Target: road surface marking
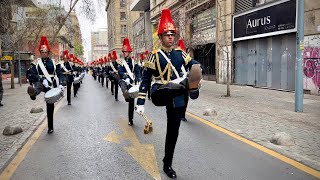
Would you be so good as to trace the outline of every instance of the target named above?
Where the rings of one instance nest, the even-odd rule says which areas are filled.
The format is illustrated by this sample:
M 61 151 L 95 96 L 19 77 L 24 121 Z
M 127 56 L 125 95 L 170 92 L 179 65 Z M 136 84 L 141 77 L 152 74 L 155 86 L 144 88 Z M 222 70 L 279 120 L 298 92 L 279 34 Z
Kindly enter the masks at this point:
M 127 147 L 124 147 L 124 150 L 131 156 L 142 166 L 145 171 L 151 175 L 154 179 L 158 180 L 162 179 L 161 178 L 159 170 L 157 163 L 154 147 L 152 144 L 140 144 L 140 143 L 135 133 L 131 127 L 127 125 L 127 120 L 121 119 L 119 123 L 119 125 L 122 131 L 122 134 L 118 135 L 115 131 L 110 132 L 104 139 L 105 140 L 113 143 L 120 144 L 122 140 L 128 140 L 131 142 L 131 146 Z
M 320 172 L 303 164 L 296 161 L 278 153 L 265 147 L 254 142 L 238 135 L 213 123 L 206 120 L 191 113 L 187 112 L 186 114 L 191 117 L 198 120 L 203 123 L 213 128 L 230 136 L 247 144 L 276 158 L 299 169 L 318 178 L 320 178 Z

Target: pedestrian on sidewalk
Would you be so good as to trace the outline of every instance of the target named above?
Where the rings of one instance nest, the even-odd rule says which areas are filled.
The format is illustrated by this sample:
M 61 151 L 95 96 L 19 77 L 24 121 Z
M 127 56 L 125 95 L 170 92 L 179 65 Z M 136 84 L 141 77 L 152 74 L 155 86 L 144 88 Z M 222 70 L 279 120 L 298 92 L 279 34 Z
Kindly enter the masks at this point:
M 144 65 L 144 69 L 142 75 L 142 81 L 139 90 L 139 94 L 136 107 L 136 112 L 141 115 L 144 113 L 144 107 L 147 90 L 150 88 L 152 77 L 155 77 L 155 82 L 151 88 L 151 98 L 154 105 L 159 106 L 166 106 L 167 122 L 167 128 L 165 144 L 165 155 L 163 159 L 163 170 L 169 178 L 177 178 L 176 172 L 173 170 L 172 165 L 174 151 L 178 137 L 182 114 L 186 103 L 184 98 L 187 92 L 191 99 L 197 99 L 199 95 L 199 85 L 202 75 L 199 62 L 194 60 L 180 49 L 174 49 L 173 46 L 174 41 L 177 31 L 172 19 L 171 14 L 169 9 L 163 9 L 162 11 L 158 28 L 158 35 L 162 45 L 159 50 L 153 50 L 151 54 L 148 57 Z M 181 68 L 184 64 L 189 69 L 190 69 L 188 77 L 181 76 L 182 72 Z
M 9 66 L 7 62 L 5 65 L 5 66 L 4 70 L 0 65 L 0 106 L 3 106 L 2 101 L 3 96 L 3 92 L 2 77 L 2 73 L 8 71 L 9 70 Z
M 57 83 L 55 78 L 55 75 L 57 75 L 59 80 L 59 88 L 64 91 L 63 82 L 63 75 L 60 66 L 56 66 L 55 62 L 49 56 L 50 48 L 46 36 L 42 36 L 40 41 L 39 50 L 41 58 L 38 58 L 36 62 L 38 64 L 31 64 L 30 74 L 29 78 L 33 83 L 34 84 L 29 86 L 27 91 L 29 95 L 32 100 L 36 100 L 36 96 L 40 94 L 42 92 L 47 92 L 53 87 L 57 87 Z M 48 134 L 50 134 L 54 132 L 53 126 L 54 104 L 48 103 L 46 103 L 47 110 L 48 130 Z

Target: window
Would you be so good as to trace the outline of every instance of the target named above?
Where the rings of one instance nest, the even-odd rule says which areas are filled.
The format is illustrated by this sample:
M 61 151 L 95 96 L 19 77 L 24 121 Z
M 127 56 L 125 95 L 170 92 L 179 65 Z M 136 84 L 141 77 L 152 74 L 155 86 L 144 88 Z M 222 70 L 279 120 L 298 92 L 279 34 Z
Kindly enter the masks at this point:
M 121 8 L 125 8 L 126 4 L 126 0 L 120 0 L 120 6 Z
M 122 34 L 126 35 L 127 33 L 127 26 L 125 25 L 121 25 L 121 34 Z
M 121 42 L 120 43 L 122 44 L 125 37 L 121 37 Z
M 126 13 L 124 12 L 120 12 L 120 20 L 126 20 Z
M 139 14 L 139 18 L 140 17 L 144 16 L 144 12 L 140 12 Z

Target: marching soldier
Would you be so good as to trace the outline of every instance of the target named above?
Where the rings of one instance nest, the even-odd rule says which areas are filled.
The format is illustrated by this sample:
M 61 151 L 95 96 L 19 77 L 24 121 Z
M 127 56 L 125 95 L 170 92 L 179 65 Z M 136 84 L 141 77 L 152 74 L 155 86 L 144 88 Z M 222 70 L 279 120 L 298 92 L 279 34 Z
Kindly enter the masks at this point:
M 110 87 L 109 86 L 109 77 L 110 79 L 109 75 L 110 63 L 110 59 L 106 57 L 107 63 L 106 61 L 106 65 L 104 71 L 104 72 L 106 76 L 105 80 L 106 78 L 106 88 Z
M 66 82 L 67 86 L 67 97 L 68 105 L 71 105 L 71 88 L 74 78 L 73 74 L 73 70 L 69 62 L 69 54 L 68 50 L 65 50 L 63 53 L 62 60 L 65 61 L 60 64 L 63 75 L 64 73 L 64 78 Z
M 54 77 L 57 75 L 59 79 L 59 88 L 64 89 L 62 85 L 63 74 L 62 73 L 60 67 L 55 65 L 55 63 L 49 56 L 50 48 L 46 37 L 42 35 L 40 43 L 39 48 L 39 49 L 41 57 L 42 58 L 37 60 L 37 64 L 32 64 L 31 66 L 29 80 L 31 80 L 34 84 L 29 86 L 27 90 L 27 91 L 29 95 L 32 100 L 35 100 L 37 95 L 38 95 L 42 92 L 46 92 L 50 90 L 52 86 L 53 87 L 57 87 L 57 83 Z M 54 132 L 53 124 L 54 104 L 50 104 L 46 103 L 47 109 L 48 130 L 48 134 L 50 134 Z
M 70 60 L 72 61 L 71 63 L 73 71 L 74 77 L 79 77 L 79 76 L 78 72 L 80 71 L 77 65 L 77 58 L 72 54 L 70 54 Z M 74 93 L 74 97 L 77 97 L 77 93 L 79 88 L 80 88 L 80 83 L 77 82 L 76 84 L 74 81 L 73 85 Z
M 177 31 L 172 19 L 169 9 L 163 9 L 162 12 L 158 28 L 158 36 L 162 43 L 162 47 L 160 49 L 152 51 L 144 65 L 142 80 L 139 90 L 139 96 L 137 101 L 136 110 L 137 114 L 143 114 L 146 94 L 148 88 L 150 87 L 152 76 L 155 78 L 155 82 L 152 86 L 151 95 L 152 102 L 157 106 L 166 106 L 167 122 L 167 131 L 165 145 L 165 155 L 163 159 L 163 170 L 169 178 L 174 178 L 178 177 L 172 167 L 172 162 L 175 148 L 178 137 L 181 119 L 181 115 L 184 111 L 184 107 L 186 103 L 184 99 L 186 93 L 189 93 L 190 99 L 197 99 L 199 95 L 199 84 L 202 77 L 200 64 L 185 53 L 179 49 L 173 49 L 174 38 Z M 184 63 L 190 71 L 187 77 L 182 76 L 182 72 L 181 68 Z
M 134 61 L 131 59 L 130 54 L 132 51 L 132 49 L 128 38 L 124 38 L 123 43 L 122 51 L 124 56 L 124 60 L 122 61 L 120 66 L 118 67 L 119 75 L 121 79 L 119 79 L 119 85 L 123 93 L 126 102 L 128 102 L 128 116 L 129 120 L 128 125 L 131 126 L 133 125 L 134 102 L 134 97 L 130 97 L 128 90 L 132 87 L 132 83 L 134 82 L 134 76 L 133 72 L 135 65 L 134 66 Z
M 118 66 L 119 64 L 117 62 L 117 56 L 116 51 L 112 51 L 112 62 L 110 64 L 110 68 L 109 73 L 112 80 L 111 83 L 111 89 L 112 95 L 115 95 L 115 101 L 118 101 L 118 81 L 120 78 L 118 74 Z

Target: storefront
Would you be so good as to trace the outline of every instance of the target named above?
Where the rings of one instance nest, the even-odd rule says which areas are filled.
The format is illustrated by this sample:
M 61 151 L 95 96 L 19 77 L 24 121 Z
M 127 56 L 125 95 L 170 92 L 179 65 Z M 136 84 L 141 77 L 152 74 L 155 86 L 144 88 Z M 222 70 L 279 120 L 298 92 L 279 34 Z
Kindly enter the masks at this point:
M 273 89 L 294 90 L 295 84 L 295 70 L 296 48 L 296 0 L 280 0 L 234 16 L 233 19 L 233 31 L 234 53 L 235 63 L 234 61 L 235 73 L 234 80 L 235 84 L 256 86 L 257 87 L 265 87 Z
M 203 11 L 198 11 L 199 13 L 193 15 L 191 26 L 191 41 L 189 42 L 189 46 L 193 51 L 194 58 L 202 64 L 204 69 L 204 79 L 209 80 L 216 80 L 215 61 L 215 42 L 216 26 L 215 11 L 215 7 L 210 7 Z M 187 4 L 186 8 L 187 7 L 192 7 Z M 194 10 L 195 9 L 190 9 L 189 12 Z

